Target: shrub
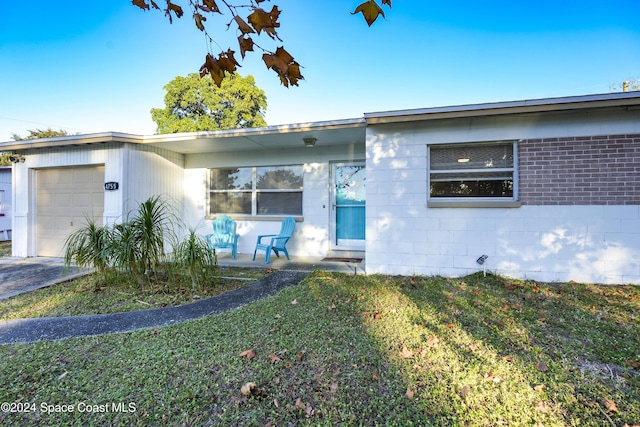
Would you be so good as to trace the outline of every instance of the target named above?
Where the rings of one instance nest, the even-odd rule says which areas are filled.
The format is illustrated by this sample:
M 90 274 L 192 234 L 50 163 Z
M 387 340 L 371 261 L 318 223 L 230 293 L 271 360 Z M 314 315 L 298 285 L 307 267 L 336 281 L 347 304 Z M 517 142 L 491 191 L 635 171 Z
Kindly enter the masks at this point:
M 217 257 L 214 250 L 211 249 L 205 239 L 196 233 L 194 229 L 189 229 L 187 237 L 176 245 L 173 254 L 173 258 L 177 265 L 186 270 L 191 279 L 193 287 L 199 287 L 199 278 L 203 271 L 208 271 L 209 267 L 217 265 Z
M 215 252 L 210 249 L 206 241 L 192 229 L 188 230 L 187 237 L 178 243 L 173 226 L 180 221 L 169 203 L 159 196 L 154 196 L 139 204 L 137 211 L 125 222 L 108 226 L 99 226 L 92 220 L 88 220 L 86 226 L 70 235 L 65 242 L 65 263 L 69 266 L 73 260 L 78 266 L 95 268 L 105 281 L 108 270 L 115 269 L 130 272 L 141 285 L 162 270 L 170 267 L 185 271 L 190 277 L 194 287 L 198 286 L 201 273 L 217 263 Z M 173 265 L 167 262 L 171 251 L 167 248 L 173 249 Z
M 73 232 L 65 241 L 65 265 L 69 266 L 73 260 L 79 266 L 85 268 L 94 268 L 104 280 L 106 272 L 110 265 L 111 232 L 109 226 L 101 226 L 97 225 L 94 219 L 87 218 L 87 225 L 84 227 Z

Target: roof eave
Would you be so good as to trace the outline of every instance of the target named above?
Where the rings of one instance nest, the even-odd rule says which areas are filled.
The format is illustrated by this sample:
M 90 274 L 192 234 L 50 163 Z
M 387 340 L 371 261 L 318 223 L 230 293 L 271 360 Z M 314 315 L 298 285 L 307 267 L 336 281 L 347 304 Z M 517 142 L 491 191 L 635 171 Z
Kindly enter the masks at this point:
M 130 134 L 114 132 L 99 133 L 79 135 L 75 135 L 37 139 L 22 140 L 16 141 L 0 142 L 0 151 L 15 151 L 38 148 L 47 148 L 67 146 L 93 144 L 97 143 L 120 142 L 125 142 L 138 143 L 142 142 L 142 136 Z
M 533 113 L 613 107 L 627 107 L 640 105 L 640 92 L 626 92 L 622 93 L 580 96 L 557 98 L 552 98 L 516 101 L 428 108 L 369 113 L 365 113 L 364 117 L 368 125 L 377 124 L 457 118 L 529 113 Z

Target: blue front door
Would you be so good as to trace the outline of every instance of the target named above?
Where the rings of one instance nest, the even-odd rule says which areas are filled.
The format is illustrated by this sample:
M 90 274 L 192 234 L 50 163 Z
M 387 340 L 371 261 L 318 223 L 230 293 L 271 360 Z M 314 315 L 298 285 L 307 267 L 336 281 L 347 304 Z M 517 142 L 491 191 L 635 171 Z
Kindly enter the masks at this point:
M 366 171 L 364 162 L 346 162 L 332 164 L 333 193 L 332 216 L 332 249 L 364 250 L 365 246 L 366 214 Z

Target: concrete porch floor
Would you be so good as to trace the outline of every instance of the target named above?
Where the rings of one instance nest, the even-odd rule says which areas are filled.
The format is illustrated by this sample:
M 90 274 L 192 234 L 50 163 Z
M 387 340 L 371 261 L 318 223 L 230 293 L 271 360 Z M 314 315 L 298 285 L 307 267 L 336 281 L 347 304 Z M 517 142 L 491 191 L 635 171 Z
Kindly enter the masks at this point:
M 257 254 L 254 262 L 252 254 L 238 254 L 235 261 L 230 252 L 218 253 L 218 265 L 225 267 L 271 268 L 279 270 L 288 270 L 309 271 L 320 270 L 340 272 L 351 274 L 365 274 L 365 263 L 364 254 L 357 257 L 362 258 L 362 262 L 328 261 L 324 261 L 319 257 L 297 257 L 291 256 L 289 261 L 283 254 L 278 258 L 272 252 L 269 264 L 264 263 L 265 258 L 264 253 Z

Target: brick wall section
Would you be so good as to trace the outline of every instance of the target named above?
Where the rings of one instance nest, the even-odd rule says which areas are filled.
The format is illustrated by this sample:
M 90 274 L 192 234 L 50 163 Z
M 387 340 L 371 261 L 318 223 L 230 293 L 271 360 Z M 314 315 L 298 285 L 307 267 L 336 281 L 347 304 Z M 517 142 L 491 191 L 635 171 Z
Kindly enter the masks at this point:
M 523 205 L 640 205 L 640 135 L 606 135 L 604 136 L 532 139 L 518 142 L 520 199 Z

